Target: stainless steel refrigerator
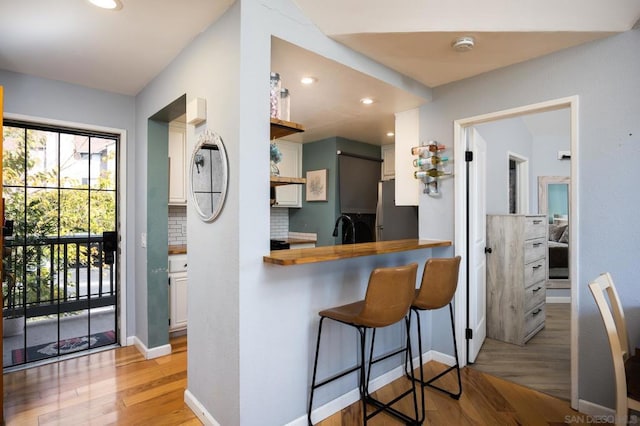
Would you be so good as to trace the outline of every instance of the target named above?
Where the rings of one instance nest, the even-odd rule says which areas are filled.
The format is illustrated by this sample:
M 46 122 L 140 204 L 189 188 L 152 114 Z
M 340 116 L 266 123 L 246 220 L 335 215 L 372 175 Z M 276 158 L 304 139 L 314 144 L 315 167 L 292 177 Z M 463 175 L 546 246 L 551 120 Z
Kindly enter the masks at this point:
M 387 180 L 378 183 L 378 198 L 376 212 L 376 241 L 383 241 L 413 238 L 418 238 L 418 220 L 417 207 L 411 206 L 395 206 L 395 180 Z

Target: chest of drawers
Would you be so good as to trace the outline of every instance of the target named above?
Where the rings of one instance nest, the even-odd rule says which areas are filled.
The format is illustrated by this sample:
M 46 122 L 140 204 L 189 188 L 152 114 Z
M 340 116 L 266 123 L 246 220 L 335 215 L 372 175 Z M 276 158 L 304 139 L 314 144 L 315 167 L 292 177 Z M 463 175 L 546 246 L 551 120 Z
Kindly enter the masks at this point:
M 487 300 L 487 337 L 519 345 L 523 345 L 545 326 L 545 312 L 546 284 L 545 280 L 547 241 L 547 219 L 545 215 L 487 215 L 487 247 L 491 248 L 491 253 L 487 254 Z

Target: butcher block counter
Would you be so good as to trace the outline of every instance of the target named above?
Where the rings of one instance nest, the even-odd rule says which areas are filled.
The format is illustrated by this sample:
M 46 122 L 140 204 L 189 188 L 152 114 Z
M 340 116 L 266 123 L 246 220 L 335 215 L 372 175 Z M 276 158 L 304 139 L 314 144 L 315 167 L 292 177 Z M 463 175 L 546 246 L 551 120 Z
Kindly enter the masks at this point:
M 169 255 L 182 254 L 186 254 L 187 252 L 187 246 L 185 245 L 169 245 L 168 248 L 168 253 Z
M 270 255 L 262 257 L 264 262 L 277 265 L 288 266 L 346 259 L 358 257 L 376 255 L 422 249 L 451 246 L 451 241 L 439 240 L 428 240 L 406 239 L 404 240 L 399 240 L 326 246 L 305 249 L 281 250 L 271 251 Z

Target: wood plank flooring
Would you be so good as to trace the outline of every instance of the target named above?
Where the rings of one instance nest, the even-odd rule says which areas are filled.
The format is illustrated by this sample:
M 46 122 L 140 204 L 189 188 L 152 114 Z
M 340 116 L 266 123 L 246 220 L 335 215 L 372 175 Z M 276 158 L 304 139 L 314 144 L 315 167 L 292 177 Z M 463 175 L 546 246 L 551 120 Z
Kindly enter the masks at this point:
M 7 425 L 103 425 L 112 424 L 197 425 L 201 424 L 194 414 L 184 403 L 184 393 L 187 377 L 187 339 L 185 335 L 171 340 L 173 354 L 147 361 L 134 346 L 96 353 L 56 363 L 10 373 L 4 374 L 4 396 L 5 420 Z
M 133 346 L 93 354 L 61 362 L 10 373 L 4 375 L 4 396 L 5 420 L 7 425 L 180 425 L 197 425 L 201 424 L 183 401 L 186 386 L 187 342 L 186 335 L 171 340 L 173 354 L 152 360 L 145 360 Z M 471 368 L 464 368 L 462 372 L 463 394 L 459 402 L 429 387 L 425 392 L 427 414 L 425 425 L 558 425 L 570 419 L 574 425 L 586 418 L 570 408 L 567 402 L 488 375 Z M 352 426 L 361 424 L 361 405 L 356 403 L 317 424 L 321 426 Z M 386 400 L 410 384 L 405 378 L 400 378 L 376 392 L 377 397 Z M 368 423 L 373 426 L 403 424 L 382 413 Z M 441 364 L 431 362 L 423 368 L 428 378 L 445 367 Z M 455 386 L 455 377 L 450 374 L 439 381 L 442 386 Z M 407 400 L 401 409 L 407 413 L 411 402 Z
M 478 371 L 472 368 L 462 369 L 463 393 L 460 400 L 455 400 L 440 392 L 429 388 L 425 389 L 426 416 L 425 425 L 459 426 L 470 425 L 557 425 L 568 423 L 575 425 L 587 424 L 588 417 L 571 409 L 568 402 L 551 396 Z M 355 403 L 321 422 L 315 426 L 349 426 L 361 424 L 361 403 Z M 410 386 L 408 380 L 400 378 L 373 394 L 384 401 L 390 400 L 392 395 L 399 393 Z M 404 423 L 384 414 L 379 414 L 367 423 L 372 426 L 396 426 Z M 436 362 L 429 362 L 424 369 L 426 377 L 432 377 L 446 367 Z M 455 389 L 455 375 L 448 374 L 436 383 L 450 389 Z M 398 407 L 403 413 L 412 414 L 410 398 L 405 398 Z
M 475 369 L 554 396 L 566 400 L 570 400 L 570 304 L 546 303 L 546 313 L 545 328 L 538 333 L 524 346 L 515 345 L 491 339 L 486 339 L 477 359 L 471 367 Z

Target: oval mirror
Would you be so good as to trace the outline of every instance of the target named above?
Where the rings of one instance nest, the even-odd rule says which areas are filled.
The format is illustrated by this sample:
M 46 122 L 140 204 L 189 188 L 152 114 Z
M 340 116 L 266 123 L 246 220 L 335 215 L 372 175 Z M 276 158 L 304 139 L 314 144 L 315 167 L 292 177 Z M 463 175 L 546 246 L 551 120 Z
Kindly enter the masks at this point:
M 220 214 L 226 197 L 228 178 L 228 163 L 225 148 L 222 140 L 218 134 L 207 129 L 200 136 L 192 154 L 190 172 L 191 191 L 196 210 L 201 219 L 206 222 L 211 222 Z

